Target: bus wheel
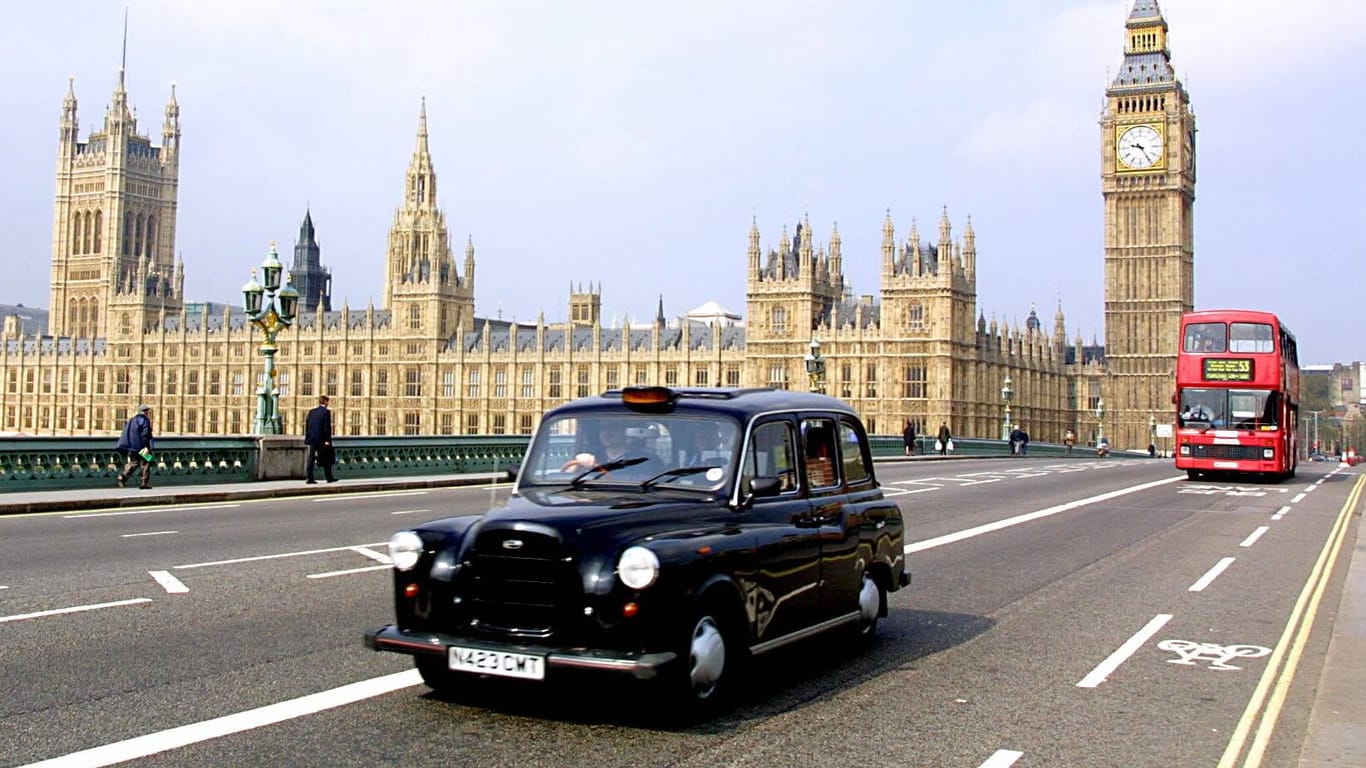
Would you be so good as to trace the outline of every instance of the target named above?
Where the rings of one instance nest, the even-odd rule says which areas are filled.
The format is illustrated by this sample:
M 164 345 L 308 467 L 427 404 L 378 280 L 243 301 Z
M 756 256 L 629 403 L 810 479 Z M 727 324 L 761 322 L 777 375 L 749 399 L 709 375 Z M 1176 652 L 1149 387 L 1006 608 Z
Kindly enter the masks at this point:
M 1201 474 L 1199 471 L 1192 469 L 1187 469 L 1188 480 L 1196 480 L 1200 479 Z

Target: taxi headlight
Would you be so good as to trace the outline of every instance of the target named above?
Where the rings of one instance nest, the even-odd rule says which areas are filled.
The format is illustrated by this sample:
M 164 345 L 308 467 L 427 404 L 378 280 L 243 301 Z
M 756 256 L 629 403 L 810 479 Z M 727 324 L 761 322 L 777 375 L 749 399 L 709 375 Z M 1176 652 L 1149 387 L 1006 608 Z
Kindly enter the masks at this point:
M 644 589 L 652 585 L 658 577 L 659 569 L 659 561 L 654 552 L 645 547 L 633 546 L 623 552 L 618 562 L 617 573 L 623 584 L 632 589 L 639 590 Z
M 389 541 L 389 555 L 394 567 L 400 571 L 406 571 L 412 569 L 417 563 L 424 548 L 421 538 L 414 532 L 405 530 L 394 534 Z

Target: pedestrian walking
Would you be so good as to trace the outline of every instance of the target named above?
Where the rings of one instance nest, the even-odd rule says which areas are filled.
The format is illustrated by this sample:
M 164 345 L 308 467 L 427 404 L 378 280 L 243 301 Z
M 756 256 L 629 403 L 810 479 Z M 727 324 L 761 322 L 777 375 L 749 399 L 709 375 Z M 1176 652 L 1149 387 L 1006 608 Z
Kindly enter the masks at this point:
M 1066 448 L 1066 454 L 1071 456 L 1073 447 L 1075 443 L 1075 434 L 1073 430 L 1069 428 L 1066 431 L 1063 441 Z
M 119 488 L 123 488 L 136 470 L 139 478 L 139 489 L 149 489 L 152 457 L 151 451 L 154 440 L 150 406 L 143 404 L 138 406 L 137 412 L 126 423 L 116 447 L 124 456 L 124 468 L 118 473 L 116 481 Z
M 942 422 L 938 430 L 936 441 L 936 447 L 940 455 L 945 455 L 952 450 L 952 436 L 946 422 Z
M 318 405 L 309 411 L 306 417 L 305 435 L 306 453 L 305 459 L 306 467 L 306 484 L 316 484 L 315 473 L 315 465 L 323 468 L 326 481 L 330 483 L 337 481 L 333 469 L 335 461 L 335 452 L 332 442 L 332 428 L 331 415 L 328 408 L 329 397 L 321 394 L 318 398 Z
M 907 420 L 903 432 L 904 453 L 908 456 L 914 455 L 915 450 L 916 430 L 914 424 L 909 420 Z
M 1017 424 L 1020 434 L 1020 440 L 1019 455 L 1027 455 L 1027 448 L 1030 441 L 1030 437 L 1026 427 Z
M 1023 447 L 1024 441 L 1023 432 L 1017 424 L 1009 433 L 1010 451 L 1011 455 L 1021 455 L 1023 452 Z

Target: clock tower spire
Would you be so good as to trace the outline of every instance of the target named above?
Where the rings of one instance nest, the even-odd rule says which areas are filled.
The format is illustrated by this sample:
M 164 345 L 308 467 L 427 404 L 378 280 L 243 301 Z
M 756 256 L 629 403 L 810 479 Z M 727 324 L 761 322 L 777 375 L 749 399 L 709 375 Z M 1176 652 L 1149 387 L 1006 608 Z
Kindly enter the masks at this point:
M 1104 207 L 1106 379 L 1102 395 L 1107 405 L 1107 434 L 1119 448 L 1137 448 L 1148 444 L 1149 417 L 1165 424 L 1170 409 L 1180 316 L 1194 308 L 1193 205 L 1195 197 L 1195 121 L 1188 94 L 1172 69 L 1167 25 L 1156 0 L 1136 0 L 1125 24 L 1126 39 L 1123 64 L 1108 89 L 1100 122 L 1102 147 L 1102 191 Z

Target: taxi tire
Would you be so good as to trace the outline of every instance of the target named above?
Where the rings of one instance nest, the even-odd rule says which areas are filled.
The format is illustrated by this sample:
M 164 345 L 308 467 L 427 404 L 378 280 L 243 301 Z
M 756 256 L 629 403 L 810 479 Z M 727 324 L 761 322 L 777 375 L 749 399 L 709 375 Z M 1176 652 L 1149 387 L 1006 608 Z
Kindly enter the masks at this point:
M 460 682 L 471 680 L 473 676 L 465 673 L 455 672 L 449 668 L 445 655 L 414 655 L 414 662 L 425 684 L 435 692 L 447 696 L 452 695 L 465 689 Z
M 885 609 L 887 598 L 886 589 L 871 571 L 864 571 L 859 592 L 858 612 L 860 616 L 854 626 L 854 634 L 861 642 L 868 643 L 875 637 L 880 617 Z

